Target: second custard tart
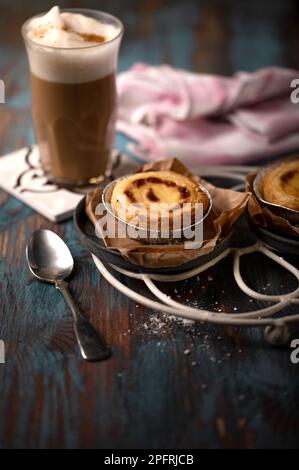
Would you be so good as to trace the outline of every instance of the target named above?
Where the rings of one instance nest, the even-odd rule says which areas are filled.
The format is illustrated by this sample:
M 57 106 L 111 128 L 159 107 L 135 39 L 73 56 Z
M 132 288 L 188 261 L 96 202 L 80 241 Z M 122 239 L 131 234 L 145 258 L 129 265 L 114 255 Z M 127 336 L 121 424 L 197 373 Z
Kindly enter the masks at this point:
M 296 211 L 299 211 L 299 157 L 294 160 L 287 162 L 281 164 L 265 175 L 263 185 L 264 199 L 271 203 L 277 204 Z

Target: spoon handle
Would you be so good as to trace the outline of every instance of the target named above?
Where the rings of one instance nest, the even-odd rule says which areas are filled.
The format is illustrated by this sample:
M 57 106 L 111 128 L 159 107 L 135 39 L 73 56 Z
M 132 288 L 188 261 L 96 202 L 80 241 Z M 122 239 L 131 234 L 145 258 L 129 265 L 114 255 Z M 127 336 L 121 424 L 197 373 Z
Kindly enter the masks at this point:
M 72 297 L 68 288 L 68 284 L 63 280 L 55 282 L 55 287 L 60 290 L 63 295 L 73 314 L 75 322 L 74 327 L 75 333 L 82 357 L 88 361 L 100 361 L 106 359 L 111 356 L 111 349 L 98 334 L 86 318 L 81 314 Z

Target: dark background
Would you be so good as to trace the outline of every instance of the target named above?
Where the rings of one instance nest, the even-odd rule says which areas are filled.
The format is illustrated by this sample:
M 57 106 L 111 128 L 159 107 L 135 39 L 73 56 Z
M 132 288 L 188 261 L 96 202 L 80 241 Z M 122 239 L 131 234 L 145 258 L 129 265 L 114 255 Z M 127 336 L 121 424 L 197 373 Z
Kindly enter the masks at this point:
M 97 273 L 90 257 L 78 241 L 71 221 L 60 225 L 52 224 L 15 199 L 0 190 L 0 336 L 7 344 L 7 363 L 0 366 L 0 447 L 68 447 L 151 448 L 298 447 L 299 439 L 298 384 L 299 366 L 290 365 L 290 349 L 275 350 L 264 342 L 261 331 L 254 329 L 217 328 L 207 325 L 185 326 L 135 304 L 110 287 Z M 299 7 L 297 1 L 226 1 L 105 0 L 101 1 L 60 2 L 60 6 L 101 8 L 123 19 L 126 31 L 120 57 L 120 70 L 125 70 L 138 60 L 156 64 L 164 62 L 201 72 L 228 74 L 238 70 L 251 70 L 274 64 L 299 69 Z M 32 280 L 25 263 L 25 247 L 32 231 L 41 227 L 49 228 L 60 234 L 69 245 L 76 259 L 77 269 L 70 285 L 82 309 L 113 346 L 115 354 L 110 361 L 99 364 L 86 364 L 79 358 L 72 330 L 72 320 L 63 300 L 52 287 Z M 0 1 L 0 77 L 6 84 L 6 105 L 0 105 L 0 155 L 33 142 L 30 113 L 30 98 L 27 63 L 19 29 L 27 18 L 53 6 L 53 1 Z M 237 290 L 231 274 L 231 258 L 192 281 L 169 287 L 169 292 L 180 295 L 181 301 L 215 310 L 235 307 L 240 311 L 263 306 L 260 302 L 251 302 Z M 264 292 L 270 292 L 275 266 L 256 255 L 249 271 L 242 263 L 247 281 Z M 275 292 L 294 289 L 294 279 L 280 271 Z M 125 143 L 118 137 L 118 145 Z M 189 356 L 183 353 L 190 348 Z
M 264 66 L 277 65 L 299 69 L 299 6 L 296 0 L 275 1 L 271 0 L 142 0 L 119 0 L 85 1 L 62 1 L 58 4 L 62 7 L 81 7 L 102 9 L 120 17 L 124 23 L 126 31 L 121 51 L 119 69 L 125 70 L 138 60 L 156 64 L 163 62 L 204 73 L 216 73 L 228 75 L 238 70 L 252 71 Z M 30 101 L 27 65 L 20 30 L 24 21 L 33 15 L 47 10 L 56 4 L 52 1 L 22 1 L 0 0 L 0 77 L 6 82 L 8 105 L 18 110 L 18 129 L 11 140 L 9 127 L 12 119 L 11 110 L 1 109 L 1 115 L 5 114 L 6 124 L 2 123 L 0 131 L 0 149 L 2 153 L 33 140 L 30 117 L 27 112 L 30 105 Z

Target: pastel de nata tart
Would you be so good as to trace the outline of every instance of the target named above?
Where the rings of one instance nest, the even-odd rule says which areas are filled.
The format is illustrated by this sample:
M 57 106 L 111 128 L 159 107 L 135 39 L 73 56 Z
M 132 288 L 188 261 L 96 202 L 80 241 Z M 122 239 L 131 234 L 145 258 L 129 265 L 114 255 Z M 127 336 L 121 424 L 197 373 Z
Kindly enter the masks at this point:
M 146 230 L 150 230 L 154 227 L 159 231 L 165 221 L 169 221 L 170 231 L 174 229 L 175 221 L 189 221 L 188 226 L 198 222 L 198 214 L 200 213 L 202 220 L 209 210 L 211 206 L 211 199 L 207 190 L 192 178 L 188 176 L 171 171 L 148 171 L 123 178 L 116 182 L 112 192 L 110 202 L 112 210 L 117 217 L 125 222 Z M 200 206 L 200 212 L 197 211 Z
M 299 211 L 299 157 L 294 160 L 282 162 L 281 164 L 275 167 L 270 171 L 265 174 L 263 181 L 263 191 L 264 199 L 269 202 L 281 206 L 297 211 Z

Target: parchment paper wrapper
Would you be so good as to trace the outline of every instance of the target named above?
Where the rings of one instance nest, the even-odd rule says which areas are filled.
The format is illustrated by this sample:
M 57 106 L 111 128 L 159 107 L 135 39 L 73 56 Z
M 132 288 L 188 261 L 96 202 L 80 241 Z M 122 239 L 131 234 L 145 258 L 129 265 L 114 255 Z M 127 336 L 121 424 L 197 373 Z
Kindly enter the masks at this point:
M 248 175 L 246 179 L 247 190 L 251 192 L 252 195 L 248 203 L 248 211 L 250 216 L 254 223 L 263 227 L 271 229 L 277 232 L 295 237 L 299 237 L 299 227 L 291 224 L 288 220 L 282 217 L 272 213 L 267 207 L 262 206 L 257 198 L 254 194 L 253 187 L 253 183 L 256 176 L 258 172 L 255 172 Z
M 195 249 L 185 249 L 183 244 L 151 245 L 147 245 L 139 241 L 128 238 L 105 238 L 104 241 L 107 247 L 119 251 L 123 257 L 138 265 L 149 268 L 173 267 L 181 265 L 202 255 L 207 254 L 212 251 L 217 244 L 230 233 L 234 224 L 242 214 L 246 206 L 251 194 L 249 192 L 245 193 L 215 187 L 198 177 L 198 181 L 205 185 L 212 197 L 213 202 L 213 206 L 209 216 L 205 219 L 203 229 L 203 243 L 202 247 Z M 192 176 L 185 166 L 176 159 L 169 159 L 150 164 L 146 164 L 137 171 L 160 171 L 171 170 L 181 174 Z M 101 202 L 102 188 L 87 193 L 86 204 L 86 213 L 93 224 L 96 225 L 99 219 L 95 214 L 95 208 Z

